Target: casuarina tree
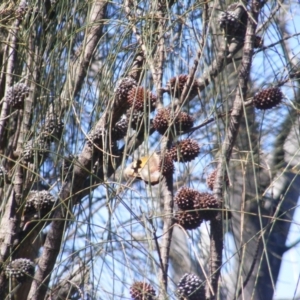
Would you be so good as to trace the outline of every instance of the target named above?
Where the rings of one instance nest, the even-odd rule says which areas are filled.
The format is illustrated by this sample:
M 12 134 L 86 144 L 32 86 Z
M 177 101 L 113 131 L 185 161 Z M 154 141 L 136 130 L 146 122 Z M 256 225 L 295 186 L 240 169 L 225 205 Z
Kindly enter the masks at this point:
M 298 246 L 297 239 L 288 240 L 288 235 L 299 228 L 295 212 L 300 191 L 299 162 L 299 77 L 299 3 L 279 1 L 204 1 L 142 0 L 106 1 L 4 0 L 0 5 L 0 210 L 0 298 L 17 300 L 66 299 L 131 299 L 135 300 L 170 299 L 239 299 L 272 300 L 280 290 L 279 270 L 285 265 L 284 254 Z M 296 282 L 291 281 L 287 297 L 300 298 Z

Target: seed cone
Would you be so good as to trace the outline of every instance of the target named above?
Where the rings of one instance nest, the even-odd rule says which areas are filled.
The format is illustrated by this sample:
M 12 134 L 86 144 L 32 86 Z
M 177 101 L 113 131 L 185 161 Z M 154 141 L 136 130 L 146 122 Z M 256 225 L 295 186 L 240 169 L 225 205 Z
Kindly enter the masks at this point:
M 175 127 L 175 131 L 185 132 L 191 128 L 193 127 L 194 120 L 191 116 L 184 112 L 179 112 L 175 118 L 174 116 L 174 112 L 172 112 L 170 108 L 164 108 L 159 110 L 157 114 L 153 120 L 153 126 L 161 135 L 165 134 L 169 127 Z
M 194 202 L 196 201 L 199 194 L 199 192 L 191 188 L 185 187 L 180 188 L 176 194 L 174 200 L 180 209 L 185 210 L 193 210 L 194 208 Z
M 175 222 L 177 223 L 185 229 L 188 230 L 192 230 L 198 228 L 201 224 L 203 220 L 198 211 L 184 211 L 182 210 L 177 212 L 175 218 Z
M 22 83 L 17 83 L 8 89 L 6 95 L 6 99 L 11 107 L 15 109 L 23 109 L 24 105 L 24 100 L 28 95 L 30 90 L 28 86 Z
M 115 125 L 111 130 L 111 136 L 113 140 L 119 140 L 125 137 L 127 132 L 128 127 L 128 123 L 127 119 L 124 118 L 115 124 Z
M 212 190 L 213 190 L 216 177 L 217 171 L 217 169 L 216 169 L 211 173 L 210 173 L 208 177 L 206 179 L 206 183 L 209 189 Z
M 64 122 L 59 118 L 52 115 L 50 117 L 46 118 L 46 119 L 43 132 L 43 138 L 48 139 L 46 140 L 52 141 L 60 139 L 61 136 L 63 131 L 64 126 Z
M 178 294 L 180 300 L 187 300 L 185 299 L 192 300 L 205 300 L 205 288 L 203 284 L 202 286 L 202 282 L 197 275 L 190 273 L 186 273 L 181 279 L 179 283 L 178 284 L 177 294 Z
M 217 210 L 220 206 L 218 201 L 217 200 L 212 194 L 206 193 L 199 193 L 198 197 L 194 203 L 194 207 L 195 209 L 199 209 L 199 213 L 204 220 L 212 220 L 216 215 L 218 211 Z
M 169 150 L 169 152 L 171 156 L 174 161 L 184 162 L 188 162 L 191 161 L 197 157 L 200 152 L 200 147 L 198 143 L 195 140 L 191 139 L 186 139 L 179 142 Z
M 282 100 L 283 99 L 283 95 L 281 91 L 278 87 L 273 87 L 275 88 L 270 88 L 263 90 L 254 96 L 253 101 L 255 108 L 262 110 L 270 109 L 274 107 L 279 104 Z
M 131 89 L 128 93 L 127 100 L 129 106 L 134 108 L 134 110 L 139 111 L 144 111 L 146 107 L 147 108 L 151 111 L 155 109 L 157 97 L 150 92 L 139 86 L 140 87 L 135 87 Z
M 248 16 L 244 8 L 238 2 L 232 4 L 228 6 L 227 10 L 223 12 L 221 12 L 218 19 L 220 28 L 229 36 L 234 37 L 244 37 L 246 31 L 246 27 L 247 21 Z
M 254 43 L 254 47 L 257 48 L 262 48 L 263 46 L 263 39 L 259 36 L 255 36 Z
M 239 26 L 239 23 L 237 15 L 232 11 L 224 11 L 226 12 L 221 12 L 218 19 L 220 28 L 224 30 L 229 34 L 234 34 L 237 30 Z
M 179 98 L 188 79 L 188 75 L 182 74 L 181 75 L 174 77 L 171 78 L 167 84 L 167 86 L 169 89 L 172 95 L 173 95 L 178 98 Z
M 170 109 L 168 109 L 162 108 L 164 109 L 160 109 L 157 114 L 153 120 L 153 126 L 159 133 L 163 135 L 167 130 L 169 127 L 169 121 L 171 117 Z
M 174 77 L 171 78 L 167 84 L 168 89 L 171 95 L 179 99 L 183 91 L 185 85 L 188 79 L 188 75 L 182 74 L 181 75 Z M 189 92 L 189 94 L 195 96 L 197 95 L 198 87 L 197 83 L 198 82 L 194 81 Z
M 175 124 L 176 130 L 181 132 L 185 132 L 191 128 L 193 127 L 194 122 L 194 118 L 192 117 L 188 114 L 184 112 L 180 112 L 176 118 L 175 120 Z
M 46 214 L 50 212 L 56 200 L 48 191 L 44 190 L 42 191 L 34 191 L 30 192 L 26 200 L 25 206 L 24 209 L 24 215 L 38 219 L 43 218 Z
M 149 284 L 144 282 L 137 281 L 133 283 L 130 289 L 130 293 L 133 300 L 154 300 L 156 295 L 156 293 L 153 287 Z
M 127 105 L 127 99 L 129 91 L 136 87 L 137 85 L 136 81 L 132 78 L 130 77 L 126 77 L 122 79 L 121 80 L 118 84 L 117 88 L 115 91 L 116 96 L 118 104 L 121 105 Z
M 87 144 L 90 146 L 96 146 L 101 148 L 103 144 L 104 135 L 105 133 L 103 128 L 102 127 L 98 127 L 96 126 L 95 128 L 91 130 L 91 131 L 87 136 Z
M 140 128 L 144 119 L 144 112 L 140 111 L 132 110 L 133 109 L 128 109 L 126 115 L 128 122 L 130 122 L 130 126 L 135 130 L 141 129 Z
M 34 273 L 34 269 L 35 265 L 34 264 L 31 260 L 24 258 L 20 258 L 12 261 L 6 266 L 5 271 L 7 277 L 11 277 L 16 279 L 17 281 L 21 283 L 25 281 L 28 277 L 32 277 Z
M 215 181 L 216 180 L 217 170 L 216 168 L 214 171 L 210 173 L 206 179 L 206 183 L 209 189 L 212 190 L 213 190 Z M 227 186 L 229 185 L 229 179 L 227 174 L 226 172 L 224 184 Z
M 25 145 L 22 153 L 22 157 L 25 162 L 31 162 L 33 161 L 35 157 L 40 158 L 48 154 L 50 147 L 50 146 L 47 140 L 43 138 L 39 138 L 37 139 L 28 141 Z
M 166 177 L 171 176 L 173 175 L 174 171 L 174 165 L 172 157 L 167 153 L 162 157 L 160 157 L 160 161 L 159 168 L 162 175 Z

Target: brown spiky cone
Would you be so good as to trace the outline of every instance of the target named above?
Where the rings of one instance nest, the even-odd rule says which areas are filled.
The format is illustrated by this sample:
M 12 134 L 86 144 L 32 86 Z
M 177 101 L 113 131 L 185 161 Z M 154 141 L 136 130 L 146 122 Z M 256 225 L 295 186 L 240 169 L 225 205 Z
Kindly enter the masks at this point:
M 208 187 L 211 191 L 213 190 L 216 177 L 217 171 L 217 169 L 216 169 L 208 175 L 206 179 L 206 183 Z
M 30 89 L 29 88 L 26 84 L 20 83 L 18 83 L 12 86 L 13 87 L 8 88 L 6 95 L 6 100 L 11 107 L 15 109 L 23 109 L 24 105 L 24 101 L 25 99 L 29 94 Z
M 193 210 L 194 208 L 194 202 L 196 201 L 199 194 L 199 192 L 198 191 L 188 187 L 182 186 L 177 192 L 174 198 L 174 202 L 177 204 L 180 209 L 185 210 Z
M 164 108 L 159 110 L 157 114 L 153 120 L 153 128 L 157 130 L 161 135 L 165 134 L 167 130 L 171 127 L 175 127 L 175 130 L 183 133 L 193 127 L 194 122 L 194 118 L 184 112 L 179 112 L 174 118 L 174 112 L 172 112 L 170 108 Z
M 200 278 L 196 275 L 192 273 L 186 273 L 180 280 L 178 284 L 177 293 L 179 300 L 205 300 L 205 286 Z
M 261 37 L 257 35 L 256 37 L 255 35 L 254 43 L 254 47 L 257 48 L 262 48 L 263 46 L 263 41 L 262 37 Z
M 167 130 L 169 127 L 169 123 L 171 116 L 171 114 L 170 109 L 163 108 L 158 110 L 157 114 L 153 120 L 153 128 L 157 130 L 159 133 L 163 135 Z
M 46 118 L 44 126 L 42 132 L 42 137 L 47 140 L 51 142 L 52 141 L 60 139 L 63 131 L 64 126 L 64 122 L 58 117 L 53 114 Z
M 192 230 L 198 228 L 201 224 L 203 220 L 203 219 L 198 211 L 192 211 L 180 210 L 176 212 L 175 219 L 175 223 L 179 224 L 181 226 L 185 229 L 188 230 Z
M 210 173 L 206 179 L 206 183 L 209 189 L 212 191 L 214 187 L 214 185 L 216 178 L 217 173 L 217 169 L 216 169 Z M 229 184 L 229 179 L 227 173 L 225 175 L 225 182 L 224 182 L 227 187 Z
M 168 152 L 164 154 L 166 155 L 161 155 L 160 159 L 159 168 L 162 175 L 166 177 L 172 176 L 174 172 L 174 165 L 172 157 L 170 156 Z
M 200 195 L 201 195 L 198 191 L 188 187 L 183 187 L 178 190 L 175 196 L 174 200 L 180 209 L 175 216 L 175 222 L 187 230 L 192 230 L 197 228 L 202 224 L 203 219 L 201 215 L 195 208 L 195 204 L 198 200 Z
M 49 191 L 43 190 L 41 191 L 31 191 L 27 196 L 23 214 L 28 218 L 26 219 L 34 218 L 38 219 L 42 218 L 51 211 L 56 200 L 51 194 Z
M 146 116 L 148 119 L 148 114 L 155 109 L 156 105 L 157 97 L 149 91 L 147 91 L 142 87 L 135 87 L 128 93 L 127 102 L 128 106 L 130 106 L 126 113 L 127 120 L 130 122 L 130 126 L 135 130 L 139 130 L 143 124 Z
M 128 94 L 130 90 L 137 86 L 137 81 L 130 76 L 126 77 L 122 78 L 118 81 L 116 85 L 116 89 L 114 90 L 115 94 L 113 104 L 111 111 L 111 119 L 110 117 L 111 124 L 114 124 L 119 121 L 119 120 L 129 107 L 130 107 L 127 101 Z
M 228 36 L 235 37 L 244 37 L 246 31 L 246 27 L 248 16 L 248 15 L 241 3 L 237 2 L 232 4 L 227 7 L 226 11 L 220 13 L 218 20 L 219 22 L 220 27 Z
M 125 118 L 123 118 L 115 124 L 111 130 L 111 138 L 114 140 L 120 140 L 126 136 L 128 128 L 128 120 Z
M 134 282 L 130 288 L 130 293 L 133 300 L 154 300 L 156 296 L 156 293 L 153 287 L 149 284 L 145 282 L 137 281 L 135 282 Z
M 180 98 L 181 95 L 183 91 L 185 85 L 188 80 L 188 75 L 184 74 L 181 74 L 181 75 L 174 77 L 173 77 L 169 80 L 167 84 L 167 88 L 169 92 L 173 97 Z M 194 81 L 189 92 L 190 97 L 196 96 L 198 92 L 198 86 L 197 81 Z
M 253 103 L 255 107 L 256 108 L 262 110 L 270 109 L 278 105 L 282 101 L 283 97 L 283 95 L 279 87 L 273 87 L 271 88 L 265 89 L 255 95 L 253 99 Z
M 208 193 L 199 193 L 197 198 L 195 202 L 194 203 L 194 208 L 200 211 L 199 212 L 199 213 L 204 220 L 212 220 L 217 214 L 220 207 L 220 205 L 217 199 L 212 194 Z
M 29 278 L 33 276 L 35 264 L 30 260 L 25 258 L 19 258 L 12 261 L 6 266 L 5 271 L 6 276 L 9 277 L 16 279 L 17 281 L 21 283 L 25 281 Z
M 50 154 L 49 153 L 50 146 L 48 141 L 42 137 L 41 137 L 34 140 L 30 140 L 26 143 L 25 144 L 21 155 L 24 162 L 33 162 L 35 158 L 36 158 L 40 159 L 46 155 Z
M 101 126 L 97 126 L 96 124 L 96 127 L 92 129 L 86 138 L 87 143 L 90 147 L 94 147 L 102 149 L 103 147 L 103 141 L 105 144 L 105 140 L 108 136 L 106 130 Z M 128 124 L 127 118 L 123 118 L 117 122 L 116 123 L 112 128 L 110 137 L 112 138 L 108 140 L 111 142 L 111 148 L 114 148 L 116 145 L 116 141 L 121 139 L 124 138 L 127 132 Z
M 190 139 L 185 139 L 179 142 L 169 150 L 169 152 L 174 161 L 184 162 L 188 162 L 191 161 L 197 157 L 200 152 L 200 147 L 196 140 Z
M 168 81 L 167 85 L 168 89 L 172 95 L 178 98 L 179 98 L 181 94 L 188 79 L 188 75 L 184 74 L 181 74 L 181 75 L 174 77 L 173 77 Z
M 126 78 L 122 78 L 117 84 L 117 87 L 115 91 L 115 92 L 119 105 L 124 105 L 128 106 L 127 100 L 128 94 L 133 88 L 137 86 L 137 82 L 131 77 L 124 77 Z
M 131 108 L 127 110 L 126 115 L 127 119 L 130 124 L 131 128 L 135 130 L 141 129 L 141 125 L 143 124 L 144 118 L 144 112 L 140 111 L 137 111 Z
M 203 284 L 202 280 L 196 275 L 192 273 L 185 273 L 180 280 L 177 286 L 177 294 L 179 298 L 179 300 L 205 300 L 205 287 Z
M 105 132 L 104 128 L 100 126 L 95 126 L 97 127 L 93 128 L 87 136 L 86 138 L 87 142 L 88 145 L 92 147 L 93 146 L 95 146 L 101 148 L 103 147 L 103 142 L 105 138 Z
M 138 87 L 133 87 L 128 93 L 127 100 L 128 106 L 133 108 L 136 111 L 145 111 L 145 107 L 146 108 L 150 111 L 154 110 L 156 106 L 157 97 L 149 91 L 140 86 Z

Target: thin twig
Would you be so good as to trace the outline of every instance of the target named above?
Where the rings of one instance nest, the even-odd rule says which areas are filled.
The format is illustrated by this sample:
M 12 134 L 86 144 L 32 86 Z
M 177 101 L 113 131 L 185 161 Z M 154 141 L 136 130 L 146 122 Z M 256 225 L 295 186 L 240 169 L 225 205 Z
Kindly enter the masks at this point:
M 160 289 L 159 299 L 167 299 L 168 275 L 168 270 L 170 255 L 169 256 L 173 230 L 173 177 L 172 176 L 164 177 L 160 184 L 162 196 L 161 201 L 163 204 L 163 232 L 160 252 L 162 263 L 162 268 L 159 273 Z M 159 20 L 157 25 L 158 37 L 158 45 L 155 54 L 157 58 L 155 62 L 155 74 L 153 74 L 154 82 L 157 90 L 158 102 L 158 108 L 163 107 L 162 94 L 163 66 L 165 61 L 164 48 L 165 48 L 164 41 L 164 34 L 166 23 L 165 18 L 167 6 L 167 1 L 161 0 L 163 1 L 153 2 L 153 5 L 157 5 L 157 15 Z M 168 148 L 170 139 L 166 136 L 163 136 L 161 143 L 161 153 L 165 154 Z M 161 155 L 162 163 L 164 163 L 163 159 L 164 155 Z
M 249 281 L 249 280 L 253 274 L 254 267 L 255 267 L 259 252 L 260 246 L 261 242 L 260 244 L 262 233 L 258 238 L 257 245 L 252 262 L 250 268 L 246 277 L 243 283 L 242 288 L 241 286 L 234 300 L 238 299 L 247 285 Z
M 5 208 L 5 213 L 1 221 L 1 227 L 5 228 L 4 232 L 0 232 L 0 241 L 1 239 L 0 248 L 0 264 L 3 264 L 4 262 L 10 254 L 11 248 L 16 237 L 16 233 L 18 226 L 18 221 L 16 215 L 16 211 L 17 211 L 15 195 L 14 191 L 10 190 L 10 195 L 7 199 L 7 204 Z M 8 60 L 5 79 L 6 81 L 5 94 L 7 94 L 8 89 L 13 85 L 17 51 L 18 39 L 18 33 L 20 26 L 21 22 L 21 18 L 16 18 L 12 27 L 11 31 L 9 35 L 10 44 L 7 46 L 9 47 L 8 54 Z M 5 99 L 2 104 L 0 119 L 0 143 L 2 147 L 2 141 L 4 137 L 6 119 L 9 109 L 9 105 L 8 100 L 4 95 Z M 4 293 L 5 277 L 3 273 L 0 276 L 0 298 L 4 298 L 2 293 Z M 15 174 L 15 181 L 14 183 L 18 182 L 22 183 L 23 178 L 18 177 L 18 174 Z M 24 0 L 19 3 L 19 8 L 24 5 L 25 1 Z
M 221 204 L 223 196 L 223 179 L 225 172 L 226 165 L 228 165 L 238 132 L 244 109 L 244 102 L 246 98 L 247 90 L 247 85 L 249 78 L 250 70 L 252 62 L 255 35 L 260 5 L 259 1 L 253 1 L 251 7 L 251 12 L 252 16 L 248 18 L 248 19 L 243 56 L 238 76 L 238 84 L 231 114 L 225 138 L 222 147 L 218 165 L 216 178 L 214 186 L 214 194 Z M 218 282 L 220 274 L 222 262 L 223 238 L 223 231 L 222 216 L 220 212 L 216 219 L 211 222 L 211 256 L 210 261 L 211 281 L 214 291 L 214 295 L 211 295 L 208 288 L 207 291 L 208 297 L 216 297 L 218 292 Z
M 200 45 L 195 59 L 194 58 L 194 63 L 188 75 L 188 77 L 187 82 L 186 82 L 180 97 L 179 103 L 183 106 L 186 101 L 188 101 L 188 97 L 193 98 L 195 97 L 194 93 L 191 93 L 192 88 L 192 86 L 195 80 L 195 75 L 202 55 L 202 51 L 204 48 L 208 31 L 208 4 L 204 2 L 203 7 L 204 5 L 203 14 L 203 21 L 204 27 Z M 190 96 L 189 93 L 190 93 L 192 94 Z
M 158 44 L 155 55 L 156 55 L 155 66 L 155 74 L 153 74 L 154 82 L 157 92 L 157 99 L 158 97 L 157 104 L 157 108 L 161 108 L 163 106 L 162 95 L 162 87 L 163 71 L 163 67 L 165 60 L 165 47 L 164 32 L 166 29 L 166 21 L 165 16 L 164 1 L 158 1 L 157 3 L 152 1 L 152 5 L 156 5 L 158 6 L 157 13 L 158 23 L 156 27 L 157 27 L 158 35 L 159 37 Z M 155 11 L 155 7 L 154 10 L 152 11 Z
M 187 133 L 191 133 L 213 122 L 217 121 L 217 120 L 226 116 L 232 112 L 232 109 L 227 112 L 218 114 L 216 117 L 212 117 L 207 119 L 197 126 L 193 127 L 187 131 L 185 132 Z M 253 103 L 253 98 L 250 100 L 249 100 L 246 102 L 244 104 L 245 107 L 251 106 Z
M 14 79 L 15 64 L 17 51 L 18 37 L 18 32 L 20 25 L 21 22 L 19 18 L 17 18 L 14 23 L 12 27 L 11 31 L 9 35 L 9 41 L 8 48 L 9 46 L 8 56 L 8 60 L 6 72 L 5 83 L 5 94 L 7 93 L 8 89 L 9 88 L 13 85 Z M 6 122 L 6 118 L 8 114 L 9 108 L 8 100 L 4 95 L 4 100 L 2 104 L 0 119 L 0 142 L 2 141 Z M 20 5 L 23 2 L 21 1 Z
M 80 166 L 74 167 L 74 171 L 77 175 L 75 179 L 71 179 L 63 185 L 60 195 L 61 203 L 65 203 L 59 209 L 55 211 L 52 224 L 47 235 L 43 251 L 39 260 L 38 266 L 30 292 L 28 297 L 32 300 L 44 299 L 50 278 L 55 262 L 60 250 L 60 247 L 66 224 L 64 220 L 68 220 L 67 213 L 71 210 L 74 203 L 70 203 L 72 193 L 77 193 L 83 186 L 86 175 L 84 169 L 89 168 L 93 156 L 89 149 L 85 147 L 79 159 Z M 61 99 L 68 99 L 69 92 L 72 91 L 72 97 L 78 94 L 83 83 L 90 62 L 93 56 L 95 49 L 102 34 L 104 13 L 106 9 L 107 1 L 98 0 L 93 2 L 88 19 L 88 25 L 86 37 L 82 46 L 82 55 L 78 62 L 74 63 L 73 70 L 70 74 L 74 77 L 66 80 L 66 84 L 62 93 Z M 69 102 L 61 103 L 61 111 L 63 113 Z M 72 82 L 72 86 L 68 85 Z
M 225 43 L 219 51 L 215 59 L 211 64 L 207 71 L 206 71 L 202 77 L 195 79 L 194 84 L 200 92 L 204 90 L 212 81 L 215 78 L 223 71 L 226 66 L 230 64 L 233 60 L 234 55 L 240 50 L 242 49 L 243 45 L 243 41 L 237 40 L 233 40 L 226 48 Z M 182 98 L 186 103 L 192 100 L 196 95 L 192 93 L 187 98 L 186 100 L 183 96 Z M 194 74 L 194 71 L 193 71 L 198 64 L 197 59 L 195 59 L 194 66 L 190 74 Z M 170 92 L 169 88 L 163 88 L 162 91 L 165 92 Z M 188 82 L 192 83 L 193 81 L 189 81 L 185 84 L 187 86 Z M 188 93 L 190 88 L 187 87 L 187 93 Z M 197 54 L 200 55 L 200 49 Z M 189 80 L 191 80 L 190 77 L 189 75 Z
M 156 247 L 158 254 L 159 262 L 161 270 L 164 271 L 164 266 L 161 254 L 160 247 L 158 242 L 158 238 L 156 234 L 156 228 L 154 226 L 153 222 L 151 218 L 147 218 L 147 219 L 150 224 L 152 228 L 153 239 L 155 242 Z M 168 275 L 163 275 L 166 276 Z
M 160 299 L 166 299 L 167 297 L 168 274 L 169 260 L 169 255 L 172 236 L 174 219 L 173 216 L 174 203 L 173 200 L 173 176 L 169 176 L 164 178 L 160 183 L 161 187 L 163 203 L 163 211 L 164 215 L 163 220 L 163 238 L 160 249 L 163 265 L 163 269 L 160 275 L 160 280 L 162 280 L 163 286 L 161 286 Z
M 133 32 L 142 50 L 144 57 L 149 65 L 152 75 L 154 79 L 154 82 L 159 82 L 159 80 L 157 80 L 156 75 L 155 67 L 153 62 L 151 59 L 150 54 L 147 49 L 146 45 L 145 45 L 141 35 L 140 34 L 134 24 L 134 20 L 135 20 L 134 16 L 132 16 L 132 2 L 129 0 L 125 0 L 124 3 L 125 12 L 127 13 L 128 20 L 132 23 L 131 26 Z
M 277 4 L 276 5 L 269 15 L 266 21 L 257 28 L 256 33 L 258 33 L 266 27 L 270 22 L 276 14 L 280 9 L 281 7 L 282 9 L 283 1 L 277 1 Z

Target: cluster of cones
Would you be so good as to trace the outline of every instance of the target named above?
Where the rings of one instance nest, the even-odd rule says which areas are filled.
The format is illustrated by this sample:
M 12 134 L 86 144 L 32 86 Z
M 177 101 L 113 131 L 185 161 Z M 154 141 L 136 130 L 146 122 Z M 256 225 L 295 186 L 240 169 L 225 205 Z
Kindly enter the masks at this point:
M 120 83 L 116 91 L 118 98 L 119 106 L 126 110 L 126 117 L 121 118 L 111 129 L 111 140 L 116 141 L 122 139 L 126 136 L 129 127 L 135 130 L 142 128 L 144 122 L 148 120 L 149 113 L 153 112 L 156 107 L 157 97 L 150 91 L 141 86 L 137 86 L 136 80 L 126 76 Z M 154 129 L 162 135 L 170 135 L 174 136 L 188 132 L 194 125 L 194 118 L 187 113 L 182 111 L 174 111 L 170 108 L 163 108 L 158 110 L 156 115 L 150 123 Z M 257 109 L 266 110 L 274 107 L 281 102 L 283 97 L 282 93 L 278 87 L 273 87 L 262 90 L 253 99 L 253 104 Z M 188 79 L 188 75 L 182 74 L 181 75 L 171 78 L 167 84 L 167 91 L 175 97 L 180 97 L 181 94 Z M 102 147 L 103 130 L 95 128 L 88 136 L 89 143 Z M 183 157 L 181 153 L 177 152 L 181 157 L 176 158 L 173 152 L 174 161 L 188 161 L 194 158 Z M 190 93 L 196 95 L 198 90 L 196 80 L 192 85 Z M 184 142 L 181 144 L 183 149 L 188 142 Z
M 64 124 L 62 120 L 54 114 L 50 114 L 45 120 L 38 137 L 30 140 L 25 143 L 21 156 L 24 163 L 30 162 L 34 161 L 35 157 L 39 157 L 49 152 L 50 148 L 50 143 L 56 139 L 60 138 L 63 132 Z M 25 98 L 29 96 L 30 88 L 26 84 L 19 82 L 9 88 L 6 93 L 5 100 L 8 106 L 12 110 L 24 110 Z
M 196 141 L 191 139 L 186 139 L 176 143 L 164 153 L 154 153 L 146 157 L 142 157 L 130 164 L 125 170 L 125 176 L 142 180 L 147 183 L 154 185 L 158 183 L 162 177 L 172 176 L 174 171 L 174 162 L 187 162 L 196 158 L 200 151 L 200 147 Z M 127 111 L 127 117 L 128 123 L 134 129 L 140 128 L 145 116 L 149 113 L 155 110 L 156 104 L 156 96 L 142 87 L 138 87 L 134 85 L 130 88 L 126 85 L 121 83 L 117 91 L 122 92 L 122 99 L 125 106 L 129 107 Z M 186 113 L 181 111 L 172 111 L 171 108 L 161 108 L 151 122 L 153 128 L 162 135 L 168 135 L 171 131 L 173 135 L 185 133 L 193 127 L 194 121 L 193 117 Z M 181 92 L 187 79 L 187 75 L 181 75 L 173 78 L 169 81 L 168 85 L 170 93 L 177 94 Z M 127 80 L 126 82 L 132 84 L 132 81 Z M 125 132 L 124 126 L 120 131 Z M 116 136 L 117 125 L 114 132 Z
M 179 209 L 176 214 L 176 222 L 180 225 L 186 230 L 190 230 L 198 228 L 201 224 L 203 220 L 212 220 L 216 215 L 220 206 L 219 202 L 217 200 L 212 194 L 208 193 L 202 193 L 198 191 L 191 188 L 186 187 L 182 187 L 177 193 L 175 197 L 175 202 Z
M 200 145 L 194 139 L 185 139 L 176 143 L 162 154 L 154 153 L 146 157 L 142 157 L 130 164 L 125 171 L 126 176 L 142 180 L 148 184 L 158 184 L 162 176 L 172 176 L 174 171 L 174 162 L 190 162 L 200 154 Z M 127 110 L 126 119 L 120 120 L 112 130 L 113 139 L 122 139 L 126 134 L 129 126 L 137 131 L 148 118 L 148 114 L 155 110 L 157 98 L 154 94 L 142 87 L 137 86 L 132 80 L 127 80 L 118 87 L 118 91 Z M 175 218 L 176 222 L 184 228 L 190 230 L 198 228 L 203 220 L 212 220 L 216 216 L 221 205 L 211 193 L 203 193 L 187 187 L 182 187 L 175 196 L 175 202 L 178 208 Z M 149 122 L 156 131 L 162 135 L 170 135 L 174 136 L 189 132 L 194 125 L 194 118 L 184 111 L 174 111 L 170 108 L 163 108 L 158 110 L 154 118 Z M 228 9 L 220 15 L 219 20 L 220 26 L 226 34 L 232 37 L 244 37 L 248 14 L 237 4 L 228 7 Z M 202 281 L 194 274 L 185 274 L 178 284 L 177 295 L 179 299 L 201 300 L 205 298 L 205 290 Z M 253 97 L 252 103 L 256 109 L 265 110 L 275 107 L 282 101 L 283 95 L 278 87 L 272 87 L 263 90 Z M 151 300 L 156 299 L 155 289 L 149 284 L 141 281 L 135 281 L 129 290 L 133 300 Z M 167 85 L 169 94 L 176 98 L 180 97 L 188 79 L 188 75 L 182 74 L 170 79 Z M 207 184 L 209 189 L 213 190 L 216 174 L 216 170 L 207 177 Z M 192 85 L 190 93 L 197 94 L 198 89 L 196 80 Z M 262 40 L 259 36 L 255 38 L 255 47 L 262 47 Z M 226 185 L 229 178 L 225 177 Z
M 177 286 L 176 296 L 180 300 L 205 300 L 205 287 L 201 279 L 196 275 L 192 273 L 186 273 L 180 280 Z M 130 293 L 133 300 L 153 300 L 157 299 L 155 289 L 148 283 L 140 281 L 135 281 L 130 288 Z

